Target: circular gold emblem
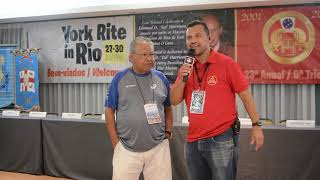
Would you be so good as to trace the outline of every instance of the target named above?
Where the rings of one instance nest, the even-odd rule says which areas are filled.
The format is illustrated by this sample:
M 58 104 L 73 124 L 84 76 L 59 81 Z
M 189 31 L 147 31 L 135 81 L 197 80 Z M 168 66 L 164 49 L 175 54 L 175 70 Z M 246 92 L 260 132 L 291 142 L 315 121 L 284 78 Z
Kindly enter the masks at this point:
M 315 44 L 315 31 L 312 23 L 307 17 L 300 13 L 296 11 L 285 11 L 274 15 L 266 22 L 263 29 L 262 38 L 263 47 L 267 55 L 274 61 L 281 64 L 294 64 L 304 60 L 309 56 L 313 49 Z

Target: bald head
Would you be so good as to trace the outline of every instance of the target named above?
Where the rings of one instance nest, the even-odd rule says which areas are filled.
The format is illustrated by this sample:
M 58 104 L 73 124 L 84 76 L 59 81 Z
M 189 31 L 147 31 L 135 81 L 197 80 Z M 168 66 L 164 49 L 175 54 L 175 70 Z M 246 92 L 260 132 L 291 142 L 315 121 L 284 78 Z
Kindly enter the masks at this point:
M 220 22 L 218 17 L 214 15 L 210 14 L 204 16 L 202 16 L 201 19 L 207 25 L 209 30 L 210 42 L 210 47 L 216 51 L 219 49 L 220 36 L 222 35 L 223 28 Z

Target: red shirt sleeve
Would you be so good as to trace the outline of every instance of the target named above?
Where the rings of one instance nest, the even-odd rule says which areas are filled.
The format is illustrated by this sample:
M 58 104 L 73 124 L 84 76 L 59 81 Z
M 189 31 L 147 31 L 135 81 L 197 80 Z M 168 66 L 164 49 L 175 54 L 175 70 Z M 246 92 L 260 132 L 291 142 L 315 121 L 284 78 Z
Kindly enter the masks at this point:
M 238 63 L 234 61 L 232 61 L 230 65 L 228 67 L 228 74 L 230 79 L 231 87 L 233 88 L 234 92 L 238 93 L 242 92 L 248 88 L 249 86 L 249 82 L 247 80 Z

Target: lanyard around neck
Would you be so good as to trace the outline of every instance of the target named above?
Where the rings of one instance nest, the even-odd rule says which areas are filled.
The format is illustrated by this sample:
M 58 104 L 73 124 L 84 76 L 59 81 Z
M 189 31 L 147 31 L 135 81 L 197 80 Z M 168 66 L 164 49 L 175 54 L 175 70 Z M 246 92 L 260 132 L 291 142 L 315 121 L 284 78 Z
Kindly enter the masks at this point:
M 133 72 L 133 68 L 132 67 L 133 74 L 136 82 L 139 89 L 140 94 L 143 100 L 144 104 L 146 104 L 146 102 L 145 97 L 144 97 L 140 86 L 138 80 L 134 71 Z M 154 82 L 153 84 L 152 72 L 150 70 L 150 76 L 152 84 L 151 86 L 153 86 Z M 152 89 L 153 99 L 152 99 L 154 103 L 154 89 Z
M 198 70 L 196 64 L 194 68 L 195 70 L 195 74 L 196 74 L 199 85 L 199 88 L 201 88 L 201 85 L 203 84 L 201 84 L 207 70 L 210 64 L 211 63 L 207 63 L 205 69 L 201 78 L 200 78 Z

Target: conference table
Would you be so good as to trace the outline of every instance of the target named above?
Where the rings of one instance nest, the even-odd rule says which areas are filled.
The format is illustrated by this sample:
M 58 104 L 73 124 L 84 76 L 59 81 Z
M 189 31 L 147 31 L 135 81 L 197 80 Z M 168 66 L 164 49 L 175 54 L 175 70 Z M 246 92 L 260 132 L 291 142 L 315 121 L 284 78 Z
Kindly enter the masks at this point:
M 112 174 L 112 156 L 113 152 L 104 121 L 97 119 L 82 119 L 78 120 L 66 119 L 62 119 L 58 117 L 50 117 L 39 119 L 18 117 L 14 118 L 0 117 L 0 171 L 13 171 L 34 174 L 44 174 L 59 177 L 63 177 L 80 180 L 111 180 Z M 320 166 L 320 127 L 312 128 L 288 128 L 280 126 L 264 126 L 265 143 L 263 147 L 260 151 L 256 152 L 249 146 L 250 136 L 250 128 L 242 127 L 240 134 L 240 156 L 237 180 L 278 180 L 314 180 L 319 179 L 320 171 L 318 170 Z M 186 133 L 188 127 L 184 124 L 175 124 L 173 130 L 173 137 L 170 141 L 170 148 L 171 152 L 173 180 L 187 180 L 187 175 L 186 163 L 183 154 Z M 17 167 L 14 162 L 23 162 Z
M 0 116 L 0 170 L 33 174 L 43 174 L 43 161 L 42 154 L 43 156 L 42 145 L 41 118 L 17 117 L 4 117 Z

